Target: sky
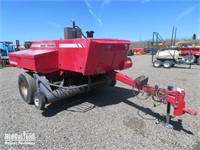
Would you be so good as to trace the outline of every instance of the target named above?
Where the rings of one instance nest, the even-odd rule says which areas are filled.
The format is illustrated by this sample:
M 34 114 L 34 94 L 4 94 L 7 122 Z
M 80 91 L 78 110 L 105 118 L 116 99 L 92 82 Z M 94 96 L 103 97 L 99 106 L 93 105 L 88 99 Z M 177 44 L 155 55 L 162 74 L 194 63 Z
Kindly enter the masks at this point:
M 177 28 L 177 39 L 186 38 L 191 38 L 194 33 L 200 38 L 200 0 L 0 0 L 0 41 L 12 41 L 19 40 L 22 42 L 26 41 L 59 39 L 64 37 L 64 27 L 71 27 L 72 25 L 71 19 L 76 20 L 76 25 L 80 27 L 84 33 L 91 30 L 95 32 L 93 37 L 100 38 L 113 38 L 124 39 L 132 41 L 147 40 L 151 40 L 154 32 L 158 32 L 164 39 L 171 38 L 173 25 Z

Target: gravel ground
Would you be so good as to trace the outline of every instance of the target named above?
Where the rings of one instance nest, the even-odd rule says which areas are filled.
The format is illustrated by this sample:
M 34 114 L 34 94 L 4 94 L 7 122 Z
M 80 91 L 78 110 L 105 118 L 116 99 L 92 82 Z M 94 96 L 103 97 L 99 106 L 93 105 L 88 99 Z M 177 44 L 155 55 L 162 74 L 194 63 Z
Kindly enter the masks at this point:
M 47 106 L 46 110 L 42 112 L 35 109 L 34 105 L 28 105 L 20 98 L 17 85 L 17 78 L 19 73 L 24 71 L 17 68 L 7 67 L 0 70 L 0 133 L 0 150 L 9 149 L 31 149 L 36 150 L 47 149 L 51 150 L 74 149 L 111 149 L 115 150 L 119 149 L 152 150 L 178 150 L 182 149 L 189 150 L 200 150 L 200 121 L 199 116 L 194 117 L 186 114 L 180 117 L 172 118 L 171 122 L 174 126 L 173 130 L 162 127 L 161 121 L 165 119 L 166 105 L 162 104 L 155 107 L 155 102 L 150 99 L 144 100 L 139 100 L 134 96 L 131 88 L 123 84 L 118 82 L 116 86 L 99 89 L 95 91 L 71 98 L 67 100 L 63 100 Z M 145 75 L 149 77 L 149 84 L 165 87 L 172 85 L 182 88 L 186 91 L 186 103 L 187 107 L 195 109 L 198 113 L 200 110 L 200 66 L 193 65 L 191 69 L 180 68 L 162 69 L 164 68 L 157 69 L 152 67 L 151 62 L 151 56 L 147 55 L 141 56 L 131 56 L 134 63 L 132 68 L 122 72 L 132 77 L 137 77 L 141 75 Z M 11 145 L 5 144 L 5 134 L 22 134 L 23 132 L 30 133 L 34 133 L 36 138 L 34 145 Z

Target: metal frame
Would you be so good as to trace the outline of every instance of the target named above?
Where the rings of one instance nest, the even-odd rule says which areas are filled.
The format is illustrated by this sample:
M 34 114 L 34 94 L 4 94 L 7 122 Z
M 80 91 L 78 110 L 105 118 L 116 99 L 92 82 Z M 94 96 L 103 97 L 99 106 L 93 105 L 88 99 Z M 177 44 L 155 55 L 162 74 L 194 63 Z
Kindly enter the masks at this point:
M 154 87 L 148 84 L 147 85 L 148 78 L 146 77 L 141 77 L 141 76 L 135 79 L 129 77 L 118 72 L 113 71 L 108 73 L 109 76 L 132 87 L 140 90 L 153 96 L 159 97 L 160 100 L 164 102 L 167 102 L 166 124 L 164 124 L 168 127 L 170 127 L 169 123 L 170 121 L 170 106 L 172 105 L 174 108 L 173 116 L 180 116 L 184 114 L 185 113 L 196 116 L 197 114 L 197 112 L 193 110 L 185 108 L 185 99 L 184 101 L 185 96 L 185 92 L 182 90 L 173 90 L 173 86 L 168 86 L 168 88 L 166 89 L 162 88 L 158 88 L 158 86 L 156 86 Z
M 33 76 L 35 80 L 36 84 L 36 88 L 37 90 L 42 92 L 45 96 L 47 98 L 47 102 L 50 103 L 60 100 L 64 98 L 70 97 L 75 95 L 84 93 L 96 88 L 104 86 L 107 86 L 112 84 L 112 79 L 110 78 L 106 78 L 96 82 L 92 83 L 91 84 L 91 80 L 88 80 L 88 82 L 89 83 L 76 86 L 68 86 L 70 87 L 63 86 L 64 79 L 63 82 L 62 80 L 60 85 L 49 83 L 49 82 L 45 75 L 42 75 L 35 73 Z M 52 90 L 51 86 L 57 87 L 57 89 L 56 90 Z

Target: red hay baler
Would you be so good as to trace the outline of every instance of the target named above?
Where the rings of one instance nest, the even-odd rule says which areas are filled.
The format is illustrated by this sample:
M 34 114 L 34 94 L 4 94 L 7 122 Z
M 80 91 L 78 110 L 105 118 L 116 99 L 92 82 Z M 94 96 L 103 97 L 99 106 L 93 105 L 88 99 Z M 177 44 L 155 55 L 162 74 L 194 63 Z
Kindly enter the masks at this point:
M 185 107 L 185 92 L 182 90 L 174 90 L 170 85 L 167 89 L 151 86 L 148 83 L 148 77 L 142 76 L 134 79 L 116 71 L 117 70 L 121 70 L 132 67 L 132 63 L 131 59 L 127 57 L 128 50 L 131 42 L 126 40 L 112 39 L 93 38 L 93 35 L 89 34 L 86 38 L 77 38 L 77 32 L 79 29 L 73 20 L 73 27 L 70 34 L 71 38 L 62 40 L 56 40 L 36 41 L 32 43 L 30 49 L 22 51 L 14 52 L 9 54 L 10 61 L 10 65 L 27 70 L 26 72 L 19 75 L 18 80 L 18 85 L 20 94 L 23 100 L 29 104 L 34 103 L 37 109 L 44 109 L 46 104 L 89 91 L 99 87 L 108 86 L 114 86 L 117 80 L 139 90 L 147 93 L 153 97 L 157 97 L 160 101 L 168 103 L 167 112 L 167 124 L 169 123 L 170 105 L 174 106 L 174 116 L 179 116 L 188 113 L 192 115 L 197 115 L 196 111 L 187 109 Z M 87 33 L 93 33 L 92 31 Z

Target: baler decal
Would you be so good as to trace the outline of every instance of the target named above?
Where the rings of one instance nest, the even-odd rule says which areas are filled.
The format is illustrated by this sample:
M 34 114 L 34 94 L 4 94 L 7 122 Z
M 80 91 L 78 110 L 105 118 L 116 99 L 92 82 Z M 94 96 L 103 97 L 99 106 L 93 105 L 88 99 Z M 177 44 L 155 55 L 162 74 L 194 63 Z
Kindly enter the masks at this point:
M 38 47 L 36 48 L 40 47 L 44 47 L 55 48 L 56 45 L 54 43 L 51 43 L 47 44 L 32 44 L 31 47 Z
M 18 65 L 18 62 L 12 61 L 8 62 L 13 65 Z
M 75 44 L 65 43 L 63 44 L 59 44 L 59 48 L 83 48 L 85 47 L 81 44 Z

